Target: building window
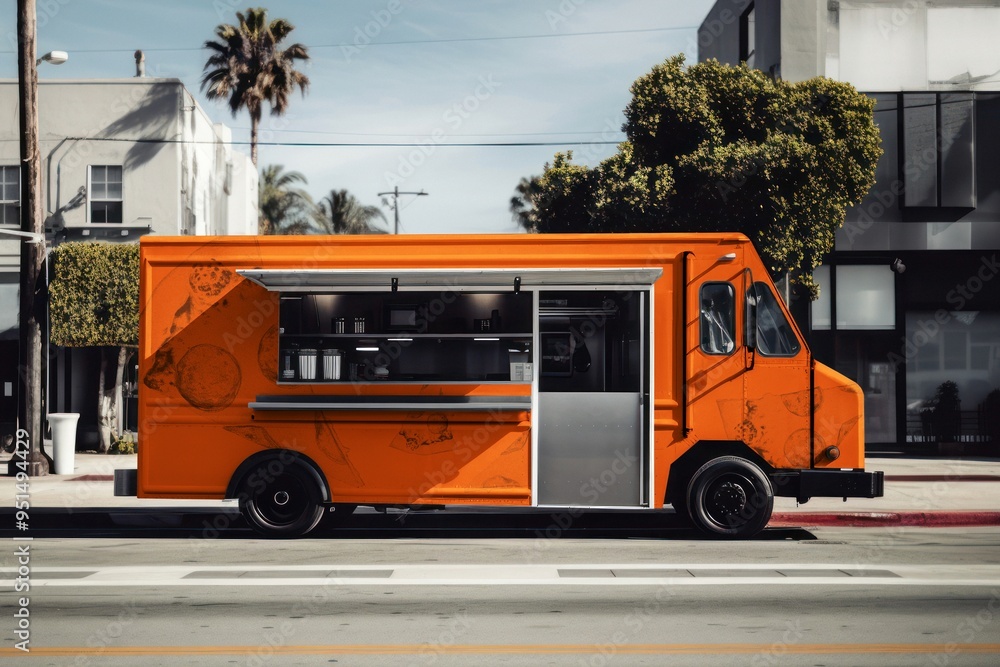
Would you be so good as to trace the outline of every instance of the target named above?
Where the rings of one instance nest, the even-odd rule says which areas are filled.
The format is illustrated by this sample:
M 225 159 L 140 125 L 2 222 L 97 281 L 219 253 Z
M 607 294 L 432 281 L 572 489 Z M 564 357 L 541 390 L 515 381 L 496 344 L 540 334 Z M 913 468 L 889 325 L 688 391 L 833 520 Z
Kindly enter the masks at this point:
M 0 340 L 18 340 L 19 328 L 19 273 L 15 271 L 0 271 Z
M 929 436 L 935 416 L 935 397 L 944 382 L 953 382 L 957 388 L 961 411 L 974 415 L 987 409 L 987 395 L 1000 388 L 1000 311 L 930 311 L 906 312 L 906 336 L 904 342 L 906 377 L 907 440 L 913 442 Z M 963 438 L 972 437 L 974 430 L 968 430 L 968 423 Z
M 755 9 L 753 4 L 751 3 L 740 17 L 740 60 L 746 62 L 751 69 L 754 65 L 755 45 Z
M 11 225 L 20 225 L 20 219 L 20 170 L 18 166 L 0 166 L 0 205 L 2 209 L 0 213 L 0 224 Z
M 836 267 L 836 329 L 841 330 L 894 330 L 896 326 L 895 303 L 895 273 L 883 265 L 842 265 Z
M 122 167 L 117 165 L 107 165 L 103 166 L 93 165 L 89 167 L 89 210 L 91 223 L 123 223 L 123 198 Z
M 904 205 L 908 207 L 945 207 L 976 208 L 975 131 L 975 103 L 972 93 L 903 93 Z

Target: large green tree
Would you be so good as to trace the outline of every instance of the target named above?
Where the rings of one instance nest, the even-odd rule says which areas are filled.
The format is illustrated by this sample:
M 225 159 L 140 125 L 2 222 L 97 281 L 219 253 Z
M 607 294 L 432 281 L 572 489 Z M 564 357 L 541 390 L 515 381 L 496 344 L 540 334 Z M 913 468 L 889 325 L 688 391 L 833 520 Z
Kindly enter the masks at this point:
M 123 374 L 130 349 L 138 346 L 139 244 L 77 243 L 64 243 L 53 251 L 54 274 L 50 286 L 50 339 L 53 344 L 69 347 L 97 347 L 101 356 L 100 371 L 97 379 L 99 447 L 102 452 L 108 451 L 114 434 L 119 434 L 119 413 Z
M 283 165 L 268 165 L 261 170 L 258 193 L 259 234 L 305 234 L 310 232 L 317 212 L 316 206 L 309 194 L 298 185 L 307 185 L 307 178 L 298 171 L 285 171 Z
M 705 231 L 740 231 L 750 236 L 775 277 L 788 272 L 815 295 L 811 272 L 832 248 L 836 230 L 843 224 L 847 207 L 859 203 L 874 183 L 875 167 L 881 152 L 878 132 L 873 120 L 873 101 L 847 84 L 820 77 L 792 85 L 745 66 L 727 66 L 713 60 L 685 67 L 683 55 L 666 60 L 633 83 L 623 130 L 627 136 L 617 153 L 594 168 L 573 164 L 571 153 L 557 154 L 530 189 L 530 202 L 519 192 L 512 210 L 528 231 L 546 232 Z
M 251 160 L 256 167 L 257 161 L 258 130 L 264 104 L 269 104 L 272 115 L 282 115 L 287 110 L 290 94 L 298 87 L 304 95 L 309 83 L 308 77 L 295 69 L 295 60 L 309 60 L 307 48 L 298 42 L 281 49 L 282 43 L 295 27 L 285 19 L 268 20 L 266 8 L 249 8 L 245 14 L 236 12 L 237 25 L 221 24 L 214 29 L 218 40 L 205 41 L 204 45 L 211 53 L 204 66 L 204 73 L 201 85 L 209 99 L 226 99 L 234 118 L 242 108 L 249 112 L 251 120 Z
M 377 206 L 361 204 L 355 197 L 346 190 L 330 190 L 330 194 L 322 199 L 319 206 L 319 214 L 316 220 L 319 232 L 329 234 L 387 234 L 386 228 L 378 224 L 386 225 L 387 221 L 383 213 Z

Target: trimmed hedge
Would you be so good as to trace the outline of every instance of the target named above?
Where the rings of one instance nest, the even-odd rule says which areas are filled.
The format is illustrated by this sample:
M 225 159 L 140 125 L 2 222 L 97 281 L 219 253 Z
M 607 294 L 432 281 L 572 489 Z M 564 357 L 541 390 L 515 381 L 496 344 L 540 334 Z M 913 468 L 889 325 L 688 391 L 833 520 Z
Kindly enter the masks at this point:
M 134 243 L 113 244 L 109 243 L 72 242 L 63 244 L 53 250 L 54 272 L 50 285 L 50 338 L 53 344 L 70 347 L 103 346 L 136 346 L 138 342 L 139 264 L 139 245 Z

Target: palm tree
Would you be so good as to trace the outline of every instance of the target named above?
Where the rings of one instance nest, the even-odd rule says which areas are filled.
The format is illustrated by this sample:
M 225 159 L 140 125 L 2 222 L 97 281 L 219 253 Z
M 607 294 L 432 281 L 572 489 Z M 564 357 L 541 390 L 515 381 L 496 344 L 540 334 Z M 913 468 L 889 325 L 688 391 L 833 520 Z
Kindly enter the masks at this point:
M 330 194 L 322 199 L 319 206 L 320 215 L 315 219 L 321 233 L 334 234 L 386 234 L 387 230 L 376 225 L 378 221 L 387 224 L 387 220 L 379 207 L 362 205 L 356 198 L 345 190 L 331 190 Z
M 262 169 L 259 188 L 259 233 L 264 234 L 306 234 L 312 230 L 312 221 L 316 218 L 317 212 L 316 206 L 308 193 L 295 185 L 299 184 L 306 185 L 307 181 L 304 175 L 296 171 L 285 172 L 282 165 L 269 165 Z
M 536 200 L 540 193 L 539 176 L 528 178 L 522 177 L 515 190 L 516 194 L 510 200 L 509 207 L 513 220 L 528 232 L 537 232 L 537 214 L 535 204 Z
M 309 81 L 305 75 L 295 69 L 295 60 L 309 60 L 306 46 L 297 43 L 280 50 L 279 45 L 295 27 L 282 18 L 267 22 L 267 9 L 250 7 L 245 14 L 237 12 L 238 25 L 222 24 L 214 29 L 219 41 L 206 41 L 204 47 L 212 52 L 205 65 L 201 86 L 209 99 L 227 99 L 234 118 L 241 109 L 246 108 L 251 118 L 251 157 L 253 164 L 257 165 L 258 129 L 264 101 L 270 105 L 272 115 L 281 115 L 287 110 L 289 94 L 297 87 L 305 94 Z

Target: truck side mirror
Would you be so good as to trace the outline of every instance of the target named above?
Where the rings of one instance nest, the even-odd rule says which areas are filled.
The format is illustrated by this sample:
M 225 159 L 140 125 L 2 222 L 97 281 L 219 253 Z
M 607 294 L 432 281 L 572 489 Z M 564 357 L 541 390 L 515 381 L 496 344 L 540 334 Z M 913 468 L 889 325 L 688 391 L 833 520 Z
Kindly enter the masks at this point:
M 745 344 L 749 359 L 746 365 L 747 370 L 752 370 L 755 364 L 757 344 L 758 344 L 757 311 L 758 300 L 755 286 L 751 279 L 750 286 L 746 293 L 745 310 Z
M 755 351 L 757 347 L 757 299 L 752 290 L 747 296 L 745 322 L 746 326 L 745 337 L 745 345 L 751 351 Z

